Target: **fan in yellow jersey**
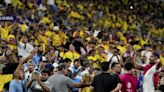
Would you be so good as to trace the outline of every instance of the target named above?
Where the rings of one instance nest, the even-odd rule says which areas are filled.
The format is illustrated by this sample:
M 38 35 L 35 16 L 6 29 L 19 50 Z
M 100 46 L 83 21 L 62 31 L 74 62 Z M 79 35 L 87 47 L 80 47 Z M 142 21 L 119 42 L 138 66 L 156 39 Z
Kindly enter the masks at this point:
M 98 61 L 99 57 L 99 55 L 97 55 L 95 50 L 92 50 L 89 52 L 89 56 L 86 58 L 90 61 L 93 62 L 93 68 L 100 68 L 100 65 Z
M 81 83 L 88 83 L 89 84 L 92 80 L 91 75 L 87 73 L 83 75 L 81 81 Z M 91 88 L 90 87 L 86 87 L 84 88 L 80 88 L 78 92 L 92 92 Z
M 3 75 L 0 74 L 0 92 L 4 91 L 3 90 L 4 84 L 10 82 L 12 80 L 13 76 L 13 74 L 9 74 Z
M 52 36 L 52 46 L 53 46 L 57 47 L 62 45 L 63 40 L 59 35 L 59 31 L 57 31 L 53 33 Z
M 70 43 L 69 49 L 64 55 L 63 59 L 69 58 L 73 63 L 75 59 L 79 59 L 80 58 L 80 54 L 76 52 L 74 46 L 71 44 Z
M 66 45 L 65 44 L 68 38 L 66 34 L 64 32 L 60 31 L 59 30 L 58 34 L 61 39 L 62 39 L 61 42 L 62 45 Z
M 164 51 L 162 52 L 161 52 L 160 56 L 160 60 L 163 66 L 164 64 Z
M 8 36 L 9 32 L 14 25 L 15 24 L 10 25 L 7 23 L 2 22 L 0 27 L 1 39 L 2 39 L 6 40 Z
M 48 23 L 49 25 L 50 21 L 48 14 L 44 14 L 46 15 L 40 20 L 40 24 L 41 23 L 47 24 Z
M 11 50 L 15 50 L 17 48 L 16 44 L 16 40 L 15 35 L 11 34 L 9 34 L 9 36 L 7 38 L 8 46 Z
M 103 50 L 109 51 L 108 41 L 103 41 L 102 44 L 99 45 L 101 46 L 105 49 Z
M 97 59 L 101 62 L 100 63 L 108 61 L 107 60 L 107 54 L 105 53 L 105 49 L 101 46 L 97 47 L 97 50 L 98 48 L 97 52 L 99 56 L 99 59 Z
M 127 47 L 122 40 L 120 43 L 121 44 L 117 46 L 117 49 L 119 49 L 121 57 L 126 51 L 128 49 L 125 47 Z

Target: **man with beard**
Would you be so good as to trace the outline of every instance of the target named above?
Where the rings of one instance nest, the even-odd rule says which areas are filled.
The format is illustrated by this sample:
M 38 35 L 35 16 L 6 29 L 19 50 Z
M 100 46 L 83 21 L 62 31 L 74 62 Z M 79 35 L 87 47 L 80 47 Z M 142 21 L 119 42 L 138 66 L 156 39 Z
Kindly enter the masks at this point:
M 148 65 L 146 65 L 144 69 L 143 84 L 143 92 L 155 92 L 155 88 L 157 87 L 159 79 L 158 74 L 159 76 L 159 72 L 160 70 L 159 69 L 161 65 L 159 58 L 159 54 L 157 53 L 153 53 L 151 57 L 150 56 L 150 61 Z
M 121 89 L 122 85 L 120 82 L 119 78 L 113 75 L 108 72 L 109 68 L 109 62 L 103 62 L 101 65 L 102 69 L 102 73 L 94 77 L 94 78 L 91 85 L 92 90 L 94 90 L 94 92 L 117 92 Z
M 122 84 L 122 87 L 121 92 L 136 92 L 138 88 L 138 82 L 137 77 L 132 74 L 133 73 L 133 69 L 134 67 L 133 63 L 129 62 L 127 62 L 127 64 L 126 62 L 124 66 L 125 70 L 125 74 L 123 74 L 119 75 L 120 80 Z M 149 92 L 148 90 L 147 92 Z
M 114 64 L 113 62 L 111 66 L 112 70 L 112 74 L 118 77 L 121 72 L 121 65 L 118 63 L 114 62 Z
M 49 82 L 47 80 L 51 74 L 49 69 L 45 68 L 42 72 L 40 75 L 40 73 L 35 71 L 32 75 L 32 78 L 31 79 L 26 85 L 27 88 L 31 88 L 29 90 L 29 92 L 44 92 L 42 91 L 46 92 L 50 92 L 52 87 L 51 86 Z
M 78 88 L 81 88 L 90 86 L 90 84 L 82 83 L 75 83 L 73 80 L 66 76 L 68 73 L 68 69 L 66 65 L 67 64 L 61 63 L 60 63 L 58 67 L 58 72 L 55 74 L 49 77 L 48 80 L 52 86 L 52 91 L 55 92 L 69 92 L 69 88 L 76 88 L 74 87 Z

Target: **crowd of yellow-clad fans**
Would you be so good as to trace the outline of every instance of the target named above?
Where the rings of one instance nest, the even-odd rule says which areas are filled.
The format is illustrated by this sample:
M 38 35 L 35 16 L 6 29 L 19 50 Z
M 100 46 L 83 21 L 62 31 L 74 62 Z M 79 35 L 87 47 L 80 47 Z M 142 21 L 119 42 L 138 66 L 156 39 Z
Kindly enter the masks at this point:
M 36 69 L 41 73 L 48 67 L 52 66 L 54 71 L 60 66 L 59 61 L 65 61 L 64 64 L 68 60 L 71 64 L 68 70 L 69 70 L 73 73 L 74 77 L 67 76 L 71 78 L 76 82 L 76 78 L 81 81 L 83 79 L 82 72 L 90 68 L 87 73 L 87 78 L 93 79 L 92 75 L 94 69 L 101 69 L 101 63 L 106 62 L 110 62 L 110 69 L 114 61 L 120 64 L 122 68 L 125 63 L 129 61 L 135 65 L 135 72 L 137 77 L 139 76 L 140 72 L 144 70 L 143 66 L 151 61 L 151 56 L 154 55 L 158 57 L 158 61 L 164 65 L 164 27 L 163 12 L 162 12 L 164 5 L 162 2 L 154 3 L 156 2 L 149 2 L 145 0 L 141 0 L 137 1 L 133 0 L 74 0 L 4 0 L 0 9 L 0 41 L 1 39 L 0 48 L 0 91 L 19 92 L 17 91 L 10 90 L 13 82 L 4 87 L 6 83 L 19 77 L 15 75 L 15 69 L 23 72 L 24 76 L 22 80 L 28 80 L 29 81 L 32 74 Z M 74 92 L 91 92 L 91 88 L 88 87 L 77 89 L 76 88 L 68 89 Z M 34 70 L 30 71 L 28 60 L 32 60 L 35 67 Z M 77 70 L 77 72 L 79 68 L 81 73 L 74 74 L 77 60 L 80 64 Z M 13 18 L 13 20 L 2 20 L 2 16 L 4 17 L 8 16 Z M 45 86 L 41 86 L 43 91 L 36 91 L 38 92 L 47 91 L 47 88 Z M 26 91 L 21 90 L 20 92 L 25 92 L 29 89 L 27 87 Z M 23 70 L 19 67 L 23 65 Z M 85 70 L 80 70 L 82 66 Z M 125 73 L 124 72 L 121 68 L 121 73 Z M 96 72 L 99 70 L 95 70 Z M 161 81 L 160 79 L 157 81 Z M 156 89 L 159 87 L 155 87 Z

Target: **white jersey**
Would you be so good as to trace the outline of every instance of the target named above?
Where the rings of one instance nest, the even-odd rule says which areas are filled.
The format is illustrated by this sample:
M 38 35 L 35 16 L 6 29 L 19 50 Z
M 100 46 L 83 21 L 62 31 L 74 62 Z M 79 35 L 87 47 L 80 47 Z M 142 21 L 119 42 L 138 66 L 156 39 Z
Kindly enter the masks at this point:
M 29 54 L 30 56 L 30 52 L 33 50 L 33 46 L 29 43 L 25 43 L 27 44 L 20 42 L 19 41 L 18 48 L 18 55 L 23 56 L 23 58 L 26 58 Z
M 154 75 L 156 72 L 156 65 L 155 65 L 151 67 L 146 73 L 143 77 L 143 92 L 155 92 L 155 89 L 153 79 Z
M 141 55 L 146 57 L 146 64 L 149 64 L 150 60 L 151 55 L 152 57 L 152 52 L 150 51 L 145 51 L 147 50 L 143 51 L 142 50 Z
M 48 0 L 48 5 L 54 5 L 55 0 Z
M 6 5 L 11 4 L 11 0 L 5 0 L 5 3 L 8 4 Z

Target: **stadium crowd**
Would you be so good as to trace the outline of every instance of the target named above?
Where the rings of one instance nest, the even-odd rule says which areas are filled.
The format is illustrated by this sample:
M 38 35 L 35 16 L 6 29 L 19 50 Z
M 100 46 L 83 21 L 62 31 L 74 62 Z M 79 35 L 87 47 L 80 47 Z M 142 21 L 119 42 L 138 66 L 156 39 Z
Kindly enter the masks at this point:
M 164 2 L 155 2 L 148 0 L 2 0 L 0 3 L 0 78 L 0 92 L 157 92 L 155 91 L 164 92 L 164 18 L 163 12 L 164 6 Z

